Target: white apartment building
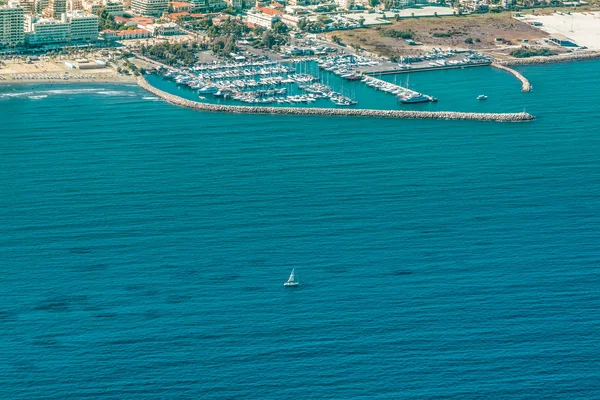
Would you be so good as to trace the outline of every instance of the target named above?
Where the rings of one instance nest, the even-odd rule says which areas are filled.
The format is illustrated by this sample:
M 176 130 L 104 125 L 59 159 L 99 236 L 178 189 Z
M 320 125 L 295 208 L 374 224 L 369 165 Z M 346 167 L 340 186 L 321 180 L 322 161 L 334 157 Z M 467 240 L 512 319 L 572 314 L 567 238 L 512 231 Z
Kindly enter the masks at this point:
M 91 1 L 83 1 L 83 9 L 89 13 L 99 15 L 101 10 L 105 10 L 112 16 L 124 16 L 124 7 L 122 2 L 106 0 L 95 0 Z
M 24 9 L 24 13 L 30 15 L 36 13 L 36 0 L 19 0 L 19 5 Z
M 140 28 L 147 30 L 154 36 L 166 36 L 175 35 L 180 33 L 180 26 L 175 23 L 162 23 L 158 24 L 154 24 L 145 26 Z
M 67 13 L 67 0 L 49 0 L 47 8 L 43 12 L 44 16 L 50 18 L 61 18 L 62 14 Z
M 243 6 L 243 0 L 227 0 L 226 2 L 228 7 L 230 7 L 237 10 L 241 10 Z
M 11 2 L 7 5 L 0 7 L 0 47 L 14 47 L 22 45 L 24 42 L 24 9 L 16 3 Z
M 50 0 L 35 0 L 35 9 L 37 14 L 42 14 L 43 11 L 48 7 L 49 1 Z
M 226 0 L 207 0 L 206 4 L 208 8 L 210 8 L 212 10 L 220 10 L 228 7 Z
M 161 16 L 164 12 L 168 10 L 168 0 L 132 0 L 131 5 L 131 9 L 136 15 L 145 16 Z
M 41 45 L 90 41 L 98 39 L 98 17 L 81 11 L 75 11 L 63 14 L 60 20 L 49 18 L 41 18 L 33 16 L 27 16 L 25 22 L 26 32 L 25 39 L 28 44 L 33 45 Z
M 82 11 L 74 11 L 66 14 L 66 19 L 70 24 L 70 41 L 92 41 L 98 39 L 99 29 L 99 19 L 97 15 L 89 14 Z
M 31 45 L 42 45 L 60 43 L 66 43 L 70 41 L 70 24 L 64 19 L 61 21 L 50 18 L 46 18 L 28 17 L 26 23 L 27 34 L 25 38 L 27 43 Z
M 279 21 L 280 18 L 278 14 L 276 15 L 272 15 L 254 11 L 248 11 L 246 18 L 246 22 L 252 24 L 270 29 L 275 22 Z

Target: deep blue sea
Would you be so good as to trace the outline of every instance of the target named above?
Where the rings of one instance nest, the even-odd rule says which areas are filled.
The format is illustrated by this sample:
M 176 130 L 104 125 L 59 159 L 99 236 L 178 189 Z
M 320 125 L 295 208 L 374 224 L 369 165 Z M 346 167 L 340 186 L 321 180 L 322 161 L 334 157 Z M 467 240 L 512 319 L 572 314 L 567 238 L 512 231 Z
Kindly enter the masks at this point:
M 486 111 L 527 111 L 539 117 L 535 122 L 514 124 L 410 120 L 212 114 L 170 106 L 133 85 L 0 85 L 0 399 L 600 399 L 600 61 L 520 68 L 533 84 L 533 93 L 521 93 L 517 79 L 491 67 L 410 75 L 410 87 L 440 98 L 434 109 Z M 282 286 L 294 266 L 302 284 L 295 290 Z M 488 102 L 475 101 L 477 94 L 489 95 Z

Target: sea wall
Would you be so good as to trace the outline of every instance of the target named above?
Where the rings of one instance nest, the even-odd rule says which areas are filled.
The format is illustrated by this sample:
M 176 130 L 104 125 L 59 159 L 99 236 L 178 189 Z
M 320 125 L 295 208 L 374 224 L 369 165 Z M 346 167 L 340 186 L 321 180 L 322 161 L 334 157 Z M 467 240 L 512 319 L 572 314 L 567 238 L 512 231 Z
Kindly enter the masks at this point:
M 522 84 L 522 91 L 525 92 L 529 92 L 532 90 L 532 86 L 530 83 L 522 74 L 515 70 L 504 65 L 495 62 L 491 65 L 499 69 L 509 72 L 520 80 Z
M 335 108 L 317 108 L 250 106 L 239 106 L 212 104 L 204 103 L 185 99 L 160 90 L 149 84 L 143 76 L 139 76 L 137 80 L 140 87 L 172 104 L 205 111 L 247 114 L 267 114 L 290 115 L 354 116 L 369 117 L 416 119 L 470 120 L 477 121 L 512 122 L 532 121 L 536 118 L 530 114 L 524 112 L 518 113 L 477 113 L 442 111 L 436 112 L 416 111 L 361 109 Z
M 566 53 L 554 56 L 541 56 L 525 58 L 495 61 L 505 66 L 514 66 L 525 65 L 542 64 L 563 62 L 581 60 L 585 60 L 600 59 L 600 51 L 578 51 L 571 53 Z

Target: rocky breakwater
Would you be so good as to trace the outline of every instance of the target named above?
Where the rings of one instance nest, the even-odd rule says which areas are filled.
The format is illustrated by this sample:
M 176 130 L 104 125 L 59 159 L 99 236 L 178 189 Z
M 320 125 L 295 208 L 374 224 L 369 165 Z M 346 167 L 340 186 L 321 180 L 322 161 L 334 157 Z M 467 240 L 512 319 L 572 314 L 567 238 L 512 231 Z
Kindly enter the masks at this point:
M 503 64 L 500 64 L 500 63 L 496 61 L 491 65 L 497 68 L 508 72 L 513 75 L 522 82 L 522 91 L 525 92 L 529 92 L 532 90 L 532 86 L 530 82 L 523 75 L 517 71 L 511 68 L 510 68 Z
M 185 99 L 160 90 L 149 84 L 144 77 L 140 76 L 137 80 L 140 87 L 172 104 L 205 111 L 250 114 L 308 115 L 333 116 L 350 116 L 396 118 L 413 119 L 432 119 L 507 122 L 516 122 L 531 121 L 535 119 L 532 115 L 524 112 L 518 113 L 477 113 L 444 111 L 436 112 L 391 110 L 357 109 L 282 107 L 256 106 L 240 106 L 209 104 Z
M 526 65 L 543 64 L 563 62 L 582 60 L 589 60 L 600 59 L 600 51 L 583 50 L 573 52 L 560 54 L 555 56 L 540 56 L 506 60 L 501 61 L 501 64 L 505 66 L 513 66 Z

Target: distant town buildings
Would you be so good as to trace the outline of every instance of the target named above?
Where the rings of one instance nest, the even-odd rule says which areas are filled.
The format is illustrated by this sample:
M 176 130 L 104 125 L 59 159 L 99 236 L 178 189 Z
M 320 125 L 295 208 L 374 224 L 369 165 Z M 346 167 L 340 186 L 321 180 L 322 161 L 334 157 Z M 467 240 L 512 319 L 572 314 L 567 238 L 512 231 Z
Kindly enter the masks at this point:
M 47 8 L 44 8 L 43 15 L 48 18 L 61 18 L 62 14 L 67 13 L 67 0 L 49 0 Z
M 178 24 L 170 22 L 172 23 L 157 23 L 148 25 L 143 27 L 145 30 L 149 31 L 152 36 L 166 36 L 175 35 L 180 33 L 180 28 Z
M 87 12 L 93 14 L 100 14 L 104 10 L 112 16 L 124 16 L 124 7 L 122 3 L 118 1 L 108 0 L 83 0 L 83 9 Z M 79 1 L 77 0 L 71 0 L 74 1 Z
M 246 22 L 250 24 L 258 26 L 267 28 L 271 28 L 274 23 L 280 20 L 282 15 L 284 15 L 283 12 L 272 8 L 264 7 L 257 7 L 256 9 L 249 12 L 246 17 Z
M 147 30 L 138 28 L 134 30 L 121 30 L 123 31 L 107 30 L 103 31 L 101 34 L 104 40 L 110 41 L 121 40 L 140 39 L 149 38 L 153 35 Z
M 153 16 L 158 17 L 168 10 L 168 0 L 132 0 L 131 5 L 131 9 L 136 15 L 145 16 Z
M 237 10 L 241 10 L 243 7 L 243 0 L 226 0 L 226 2 L 227 6 Z
M 174 1 L 176 2 L 170 2 L 168 7 L 170 12 L 175 13 L 186 12 L 190 12 L 194 9 L 194 5 L 192 3 L 186 2 L 180 2 Z
M 0 7 L 0 47 L 16 47 L 22 45 L 24 42 L 24 10 L 17 2 L 8 2 L 10 4 Z

